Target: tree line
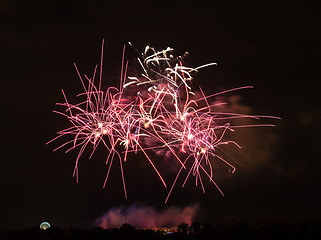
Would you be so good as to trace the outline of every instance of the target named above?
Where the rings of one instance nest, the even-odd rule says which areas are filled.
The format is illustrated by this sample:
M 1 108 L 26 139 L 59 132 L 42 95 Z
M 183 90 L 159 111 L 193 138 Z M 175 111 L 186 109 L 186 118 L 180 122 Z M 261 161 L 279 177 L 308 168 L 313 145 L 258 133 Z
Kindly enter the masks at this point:
M 195 221 L 192 224 L 182 223 L 177 226 L 173 232 L 168 228 L 163 228 L 158 230 L 144 229 L 139 229 L 129 224 L 122 224 L 119 228 L 105 229 L 99 227 L 91 228 L 82 228 L 72 227 L 60 228 L 54 227 L 44 230 L 39 229 L 39 227 L 35 227 L 17 230 L 4 230 L 0 231 L 0 239 L 7 240 L 23 240 L 27 239 L 44 240 L 112 240 L 140 239 L 139 240 L 199 240 L 231 240 L 235 239 L 240 240 L 273 239 L 310 240 L 316 240 L 321 239 L 321 220 L 306 220 L 295 223 L 294 222 L 265 220 L 253 221 L 246 221 L 240 220 L 234 217 L 225 217 L 224 219 L 211 223 L 201 224 Z

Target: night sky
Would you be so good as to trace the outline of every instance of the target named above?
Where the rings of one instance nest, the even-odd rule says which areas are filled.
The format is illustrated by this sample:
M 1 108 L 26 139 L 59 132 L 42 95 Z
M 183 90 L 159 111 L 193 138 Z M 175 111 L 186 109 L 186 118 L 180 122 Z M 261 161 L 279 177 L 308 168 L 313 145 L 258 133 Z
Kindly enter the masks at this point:
M 35 1 L 1 0 L 0 5 L 1 103 L 0 212 L 0 229 L 33 227 L 46 220 L 55 226 L 91 226 L 92 222 L 114 207 L 136 204 L 151 206 L 161 211 L 171 206 L 182 207 L 199 204 L 196 221 L 209 222 L 231 215 L 243 219 L 272 219 L 296 221 L 307 218 L 319 218 L 321 214 L 321 182 L 319 173 L 321 165 L 320 124 L 321 109 L 320 104 L 320 14 L 315 7 L 306 5 L 303 1 L 196 1 L 192 2 L 134 1 Z M 235 87 L 251 85 L 255 88 L 237 92 L 235 109 L 249 111 L 253 114 L 280 116 L 283 120 L 268 120 L 277 126 L 273 128 L 254 128 L 240 131 L 236 141 L 244 148 L 240 150 L 232 149 L 229 154 L 238 171 L 231 175 L 227 167 L 217 174 L 217 181 L 226 196 L 222 197 L 213 185 L 205 182 L 206 194 L 191 181 L 185 189 L 176 188 L 167 204 L 163 203 L 167 193 L 151 167 L 143 157 L 134 157 L 126 162 L 125 171 L 129 199 L 124 198 L 119 167 L 116 163 L 106 189 L 102 188 L 106 172 L 104 151 L 98 151 L 90 161 L 85 155 L 80 161 L 78 185 L 72 175 L 77 151 L 65 154 L 63 150 L 51 152 L 59 143 L 45 145 L 69 122 L 51 111 L 58 110 L 54 103 L 63 101 L 62 88 L 71 101 L 83 90 L 73 65 L 75 61 L 82 74 L 91 74 L 95 65 L 99 62 L 102 39 L 105 39 L 103 83 L 105 87 L 118 84 L 123 46 L 130 40 L 141 52 L 147 44 L 160 50 L 169 46 L 174 48 L 177 55 L 181 55 L 188 51 L 187 66 L 195 67 L 210 62 L 218 62 L 217 66 L 204 69 L 195 77 L 195 86 L 201 86 L 207 94 Z M 126 57 L 132 62 L 135 58 L 134 51 L 128 47 Z M 160 166 L 163 171 L 167 166 Z M 168 179 L 172 177 L 169 170 Z

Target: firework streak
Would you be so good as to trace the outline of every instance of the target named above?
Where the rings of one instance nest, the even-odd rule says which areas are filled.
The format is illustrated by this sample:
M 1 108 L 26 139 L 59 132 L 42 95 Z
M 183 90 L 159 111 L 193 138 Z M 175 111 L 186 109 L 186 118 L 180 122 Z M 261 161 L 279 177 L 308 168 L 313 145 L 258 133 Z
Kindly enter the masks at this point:
M 269 116 L 256 116 L 233 113 L 221 112 L 217 110 L 222 103 L 210 104 L 211 100 L 216 96 L 241 89 L 252 88 L 251 86 L 245 86 L 206 96 L 200 88 L 198 96 L 192 92 L 191 83 L 193 73 L 204 67 L 216 65 L 212 63 L 193 68 L 183 66 L 183 57 L 172 57 L 173 48 L 157 51 L 149 46 L 137 59 L 143 72 L 139 77 L 126 76 L 128 63 L 124 61 L 124 46 L 119 88 L 109 87 L 106 91 L 102 90 L 103 41 L 99 74 L 99 83 L 94 83 L 99 71 L 97 64 L 92 77 L 82 76 L 75 65 L 76 70 L 85 92 L 78 95 L 82 100 L 75 104 L 70 104 L 63 90 L 62 91 L 65 102 L 56 104 L 65 108 L 64 112 L 53 111 L 69 119 L 71 126 L 58 132 L 58 136 L 47 143 L 49 143 L 67 135 L 72 136 L 71 140 L 65 142 L 53 151 L 63 148 L 67 148 L 66 153 L 74 149 L 79 149 L 74 169 L 74 175 L 78 182 L 78 164 L 81 156 L 87 148 L 91 149 L 90 159 L 98 146 L 103 144 L 107 153 L 106 165 L 107 173 L 104 184 L 105 188 L 114 159 L 119 161 L 125 198 L 127 196 L 123 165 L 127 160 L 129 155 L 141 152 L 154 169 L 163 185 L 167 188 L 167 184 L 149 156 L 149 152 L 163 150 L 171 153 L 176 164 L 180 166 L 175 179 L 171 184 L 165 201 L 166 203 L 178 179 L 185 170 L 186 174 L 182 188 L 190 177 L 194 176 L 196 185 L 200 185 L 205 193 L 202 177 L 207 178 L 223 194 L 213 178 L 213 159 L 217 159 L 223 162 L 234 172 L 236 168 L 216 152 L 223 145 L 231 144 L 240 147 L 235 141 L 225 141 L 224 137 L 227 131 L 232 131 L 239 127 L 266 126 L 275 126 L 271 124 L 264 124 L 233 126 L 230 120 L 238 118 L 276 118 Z

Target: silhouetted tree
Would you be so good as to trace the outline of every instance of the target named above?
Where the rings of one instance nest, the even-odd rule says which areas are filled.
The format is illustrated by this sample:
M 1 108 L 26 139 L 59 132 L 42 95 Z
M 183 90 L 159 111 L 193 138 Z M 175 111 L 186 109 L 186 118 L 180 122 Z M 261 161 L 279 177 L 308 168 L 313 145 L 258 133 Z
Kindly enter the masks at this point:
M 132 232 L 136 230 L 137 229 L 133 226 L 127 223 L 125 223 L 120 226 L 120 230 L 128 232 L 131 232 L 132 230 Z
M 196 235 L 200 234 L 201 230 L 201 226 L 202 227 L 200 223 L 195 221 L 191 224 L 190 228 L 192 233 L 192 234 Z
M 202 227 L 201 231 L 202 231 L 203 234 L 210 234 L 212 235 L 216 233 L 215 229 L 211 223 L 205 223 Z
M 179 232 L 187 234 L 190 229 L 190 228 L 188 224 L 183 222 L 184 223 L 179 224 L 177 227 L 177 232 Z

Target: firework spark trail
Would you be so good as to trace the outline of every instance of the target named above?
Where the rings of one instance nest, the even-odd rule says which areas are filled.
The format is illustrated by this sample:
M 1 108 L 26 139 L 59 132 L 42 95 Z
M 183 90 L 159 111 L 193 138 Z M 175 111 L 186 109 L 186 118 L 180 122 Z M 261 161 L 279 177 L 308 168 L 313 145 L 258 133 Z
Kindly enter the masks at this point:
M 50 143 L 65 136 L 73 137 L 53 150 L 55 151 L 68 145 L 67 152 L 80 147 L 76 160 L 74 171 L 78 182 L 78 167 L 79 161 L 85 150 L 91 146 L 91 152 L 89 158 L 91 158 L 99 145 L 103 145 L 108 153 L 106 158 L 107 172 L 103 188 L 106 185 L 114 158 L 118 158 L 120 166 L 125 198 L 127 198 L 127 193 L 123 165 L 128 160 L 128 154 L 142 152 L 158 176 L 164 187 L 168 187 L 164 179 L 149 155 L 148 151 L 159 149 L 164 149 L 172 154 L 180 166 L 175 179 L 172 183 L 165 202 L 167 202 L 183 170 L 187 171 L 182 187 L 184 187 L 190 176 L 194 176 L 196 185 L 200 185 L 205 194 L 205 188 L 203 182 L 205 177 L 216 186 L 219 191 L 223 194 L 213 178 L 214 174 L 213 159 L 219 159 L 235 172 L 235 167 L 216 152 L 220 146 L 230 144 L 240 147 L 234 140 L 224 140 L 227 131 L 233 132 L 235 128 L 259 126 L 275 126 L 271 124 L 233 125 L 230 120 L 240 118 L 249 118 L 257 120 L 261 118 L 277 118 L 270 116 L 259 116 L 219 111 L 219 107 L 228 103 L 220 103 L 210 104 L 215 97 L 226 93 L 254 87 L 246 86 L 227 90 L 206 96 L 200 87 L 201 97 L 196 97 L 190 85 L 193 78 L 192 74 L 205 67 L 216 65 L 216 63 L 210 63 L 194 68 L 183 66 L 183 60 L 187 53 L 182 57 L 174 57 L 172 47 L 159 51 L 147 46 L 144 52 L 138 56 L 137 60 L 142 68 L 143 72 L 140 76 L 127 76 L 128 61 L 125 62 L 125 45 L 123 51 L 119 88 L 109 87 L 106 91 L 102 91 L 103 40 L 102 47 L 99 77 L 99 83 L 95 83 L 98 65 L 95 66 L 92 77 L 82 76 L 75 63 L 74 65 L 84 90 L 76 97 L 85 98 L 76 104 L 70 104 L 63 90 L 62 92 L 65 102 L 56 104 L 65 108 L 64 112 L 54 111 L 68 119 L 72 126 L 57 132 L 58 136 L 47 143 Z

